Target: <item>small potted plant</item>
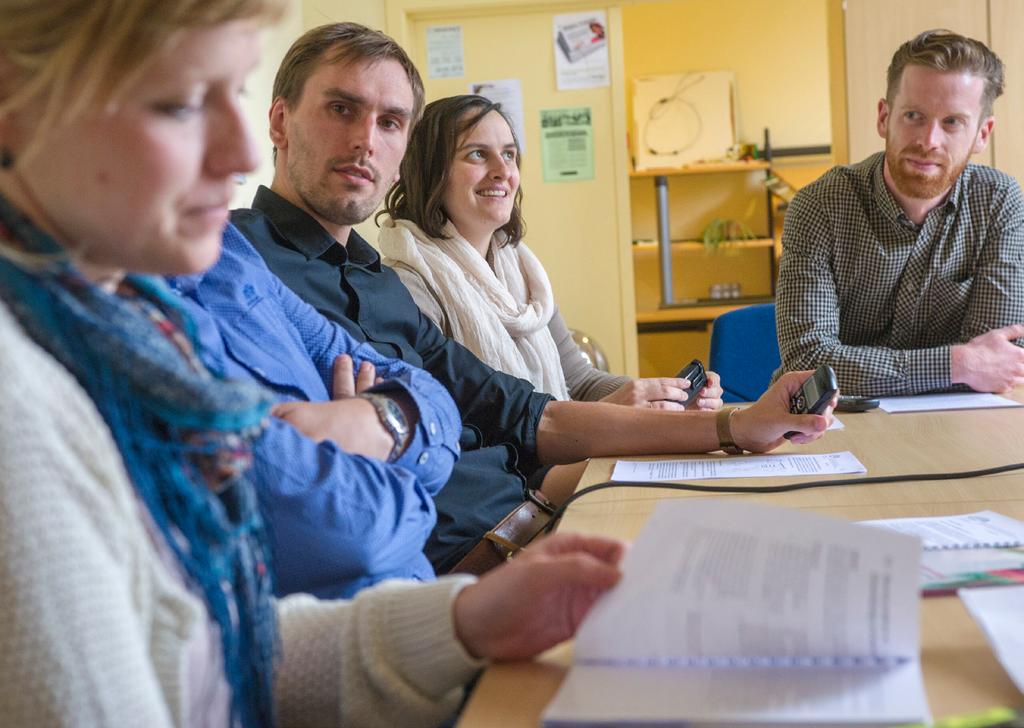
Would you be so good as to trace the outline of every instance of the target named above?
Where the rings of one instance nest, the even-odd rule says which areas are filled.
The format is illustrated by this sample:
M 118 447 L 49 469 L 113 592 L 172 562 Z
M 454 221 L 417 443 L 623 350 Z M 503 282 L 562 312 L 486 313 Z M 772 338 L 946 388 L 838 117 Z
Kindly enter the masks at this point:
M 717 251 L 720 245 L 735 241 L 756 239 L 755 235 L 748 225 L 738 220 L 723 218 L 715 218 L 705 227 L 702 236 L 706 254 L 711 254 Z

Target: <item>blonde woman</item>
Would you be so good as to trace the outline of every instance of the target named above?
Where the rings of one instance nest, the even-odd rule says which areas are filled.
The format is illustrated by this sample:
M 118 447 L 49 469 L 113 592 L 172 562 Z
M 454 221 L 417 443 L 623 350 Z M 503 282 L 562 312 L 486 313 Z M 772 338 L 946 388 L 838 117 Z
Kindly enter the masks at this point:
M 450 715 L 482 659 L 529 656 L 569 636 L 598 594 L 616 582 L 621 546 L 602 539 L 553 538 L 481 580 L 460 577 L 431 584 L 392 583 L 367 590 L 353 601 L 319 602 L 305 595 L 274 602 L 266 528 L 247 472 L 251 442 L 259 437 L 272 400 L 254 384 L 224 381 L 203 367 L 195 351 L 189 319 L 155 274 L 197 273 L 217 260 L 235 174 L 254 169 L 257 154 L 243 122 L 237 96 L 258 55 L 258 26 L 282 13 L 281 0 L 0 0 L 0 409 L 0 713 L 4 726 L 99 726 L 430 725 Z

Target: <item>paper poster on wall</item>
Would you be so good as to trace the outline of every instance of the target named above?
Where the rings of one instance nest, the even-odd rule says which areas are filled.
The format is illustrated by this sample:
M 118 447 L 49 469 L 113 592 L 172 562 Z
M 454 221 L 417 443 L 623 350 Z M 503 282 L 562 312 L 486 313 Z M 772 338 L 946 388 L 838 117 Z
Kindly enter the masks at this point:
M 541 133 L 543 178 L 545 182 L 558 182 L 594 179 L 594 154 L 591 109 L 586 107 L 541 110 Z
M 685 73 L 634 78 L 633 114 L 636 133 L 635 150 L 636 169 L 675 168 L 699 161 L 720 160 L 736 141 L 734 114 L 734 75 L 732 71 L 694 71 Z
M 426 41 L 428 77 L 432 79 L 439 78 L 460 77 L 464 76 L 464 58 L 461 25 L 446 25 L 444 26 L 431 26 L 426 28 Z
M 556 83 L 559 90 L 579 89 L 609 86 L 609 56 L 607 42 L 607 24 L 605 10 L 556 15 L 553 19 L 553 37 L 556 66 Z
M 521 152 L 525 153 L 525 129 L 521 83 L 519 79 L 505 79 L 499 80 L 478 82 L 469 84 L 470 93 L 483 96 L 493 102 L 501 104 L 502 110 L 511 120 L 513 131 L 519 143 Z

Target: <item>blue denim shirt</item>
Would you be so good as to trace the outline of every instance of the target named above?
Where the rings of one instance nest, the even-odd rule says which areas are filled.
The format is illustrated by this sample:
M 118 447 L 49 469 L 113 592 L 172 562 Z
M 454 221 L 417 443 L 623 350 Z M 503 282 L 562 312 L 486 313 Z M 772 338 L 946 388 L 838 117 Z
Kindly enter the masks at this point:
M 324 401 L 330 399 L 333 362 L 338 355 L 351 354 L 357 368 L 363 359 L 371 362 L 385 382 L 374 389 L 402 387 L 418 407 L 419 420 L 407 449 L 394 464 L 346 453 L 332 442 L 315 443 L 284 421 L 275 418 L 254 448 L 254 474 L 274 537 L 278 593 L 309 592 L 322 597 L 346 597 L 384 578 L 405 577 L 429 580 L 435 575 L 422 550 L 436 519 L 433 497 L 445 483 L 457 458 L 461 421 L 451 396 L 428 373 L 398 360 L 385 358 L 367 344 L 360 344 L 297 297 L 270 272 L 259 255 L 232 225 L 223 235 L 223 250 L 218 263 L 203 275 L 169 279 L 172 287 L 181 294 L 196 326 L 200 357 L 208 367 L 228 377 L 256 379 L 286 400 Z

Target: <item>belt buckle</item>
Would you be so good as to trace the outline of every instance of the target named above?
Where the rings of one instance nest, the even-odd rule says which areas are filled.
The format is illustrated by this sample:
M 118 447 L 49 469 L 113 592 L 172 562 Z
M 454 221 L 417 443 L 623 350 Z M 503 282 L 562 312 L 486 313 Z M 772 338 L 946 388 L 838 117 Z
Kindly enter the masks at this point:
M 556 508 L 540 491 L 532 489 L 526 489 L 525 495 L 527 500 L 533 503 L 550 516 L 554 514 L 556 510 Z

